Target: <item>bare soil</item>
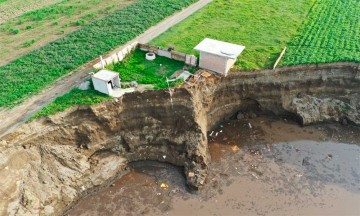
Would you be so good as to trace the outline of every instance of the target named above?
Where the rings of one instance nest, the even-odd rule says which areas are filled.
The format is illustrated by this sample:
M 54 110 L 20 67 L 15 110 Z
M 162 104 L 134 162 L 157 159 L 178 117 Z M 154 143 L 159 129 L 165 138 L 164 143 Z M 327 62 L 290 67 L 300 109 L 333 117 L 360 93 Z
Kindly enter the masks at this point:
M 338 124 L 318 125 L 303 127 L 289 120 L 276 118 L 260 117 L 254 119 L 227 121 L 217 127 L 210 137 L 210 151 L 213 160 L 207 183 L 203 191 L 196 193 L 190 193 L 186 187 L 182 169 L 168 164 L 149 161 L 140 161 L 130 165 L 131 169 L 129 173 L 115 181 L 112 186 L 84 199 L 71 211 L 69 215 L 208 215 L 360 215 L 360 170 L 359 166 L 360 154 L 360 127 L 342 126 Z

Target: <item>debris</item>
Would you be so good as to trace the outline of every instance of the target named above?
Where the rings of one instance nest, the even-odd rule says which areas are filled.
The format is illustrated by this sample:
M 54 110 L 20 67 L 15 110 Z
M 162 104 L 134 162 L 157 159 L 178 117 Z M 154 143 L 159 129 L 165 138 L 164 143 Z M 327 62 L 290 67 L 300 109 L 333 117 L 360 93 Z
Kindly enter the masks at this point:
M 111 183 L 111 187 L 114 187 L 115 186 L 114 182 L 112 185 Z
M 166 155 L 165 156 L 164 154 L 163 159 L 166 159 Z
M 160 194 L 162 193 L 157 193 L 158 196 L 162 195 Z
M 295 175 L 298 177 L 302 177 L 304 175 L 300 174 Z
M 188 177 L 194 177 L 195 173 L 194 175 L 194 172 L 189 172 L 188 175 Z
M 235 145 L 230 148 L 234 151 L 239 151 L 241 149 L 236 145 Z
M 202 76 L 206 78 L 210 77 L 212 75 L 209 73 L 204 71 L 204 72 L 201 73 L 201 77 Z
M 248 123 L 250 129 L 252 129 L 252 127 L 251 123 Z
M 214 135 L 217 137 L 218 136 L 218 132 Z
M 135 81 L 131 81 L 130 86 L 137 88 L 138 87 L 138 83 Z
M 169 187 L 169 185 L 165 183 L 161 183 L 160 187 L 165 190 L 167 190 Z
M 245 117 L 243 113 L 239 112 L 237 115 L 237 119 L 240 120 L 245 118 L 243 117 Z
M 218 132 L 222 133 L 224 131 L 221 130 Z
M 255 177 L 257 180 L 258 178 L 258 176 L 257 176 L 253 173 L 250 174 Z
M 332 154 L 328 154 L 327 156 L 329 159 L 333 158 L 333 155 Z
M 225 126 L 221 125 L 219 126 L 222 128 Z
M 210 134 L 211 137 L 214 132 L 213 130 Z
M 309 166 L 310 164 L 309 160 L 310 158 L 309 157 L 305 157 L 302 162 L 302 165 L 305 166 Z
M 266 144 L 266 148 L 268 152 L 271 152 L 271 149 L 269 144 Z

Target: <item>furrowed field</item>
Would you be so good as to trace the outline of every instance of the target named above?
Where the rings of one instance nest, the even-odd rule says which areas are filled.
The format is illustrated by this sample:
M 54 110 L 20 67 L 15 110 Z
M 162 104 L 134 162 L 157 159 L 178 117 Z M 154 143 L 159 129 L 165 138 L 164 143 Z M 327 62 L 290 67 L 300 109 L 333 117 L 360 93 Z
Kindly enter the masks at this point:
M 238 68 L 247 69 L 260 69 L 272 66 L 279 54 L 282 50 L 296 33 L 301 24 L 306 18 L 306 16 L 312 5 L 315 0 L 289 0 L 285 1 L 273 0 L 214 0 L 209 6 L 201 10 L 152 41 L 151 44 L 162 46 L 174 45 L 176 50 L 185 53 L 197 53 L 192 49 L 202 40 L 206 37 L 234 43 L 246 46 L 245 50 L 239 58 L 237 65 Z
M 82 28 L 41 48 L 37 49 L 7 65 L 0 67 L 0 76 L 3 80 L 0 84 L 0 107 L 8 106 L 12 106 L 22 101 L 25 97 L 35 94 L 54 81 L 63 75 L 92 60 L 102 54 L 115 48 L 142 33 L 147 29 L 177 11 L 197 1 L 195 0 L 141 0 L 131 5 L 121 9 L 100 20 L 97 20 Z
M 135 1 L 133 0 L 109 0 L 105 1 L 97 0 L 84 0 L 80 1 L 76 0 L 62 0 L 61 2 L 36 10 L 25 13 L 18 17 L 9 20 L 0 24 L 0 45 L 1 49 L 0 56 L 0 65 L 4 65 L 17 58 L 31 51 L 59 38 L 63 37 L 68 34 L 97 19 L 103 18 L 112 12 L 125 6 L 129 5 Z
M 311 10 L 308 18 L 300 30 L 298 35 L 289 43 L 289 48 L 284 60 L 284 65 L 291 65 L 315 63 L 322 63 L 346 61 L 360 62 L 360 0 L 318 0 L 316 2 Z
M 254 69 L 271 68 L 282 50 L 286 45 L 288 49 L 281 65 L 289 65 L 343 61 L 354 61 L 359 62 L 360 58 L 360 0 L 316 0 L 291 0 L 286 1 L 270 0 L 232 0 L 228 1 L 216 0 L 207 7 L 203 9 L 157 38 L 150 44 L 163 46 L 174 45 L 177 50 L 183 52 L 195 52 L 191 49 L 205 37 L 228 41 L 246 46 L 244 53 L 238 58 L 236 69 Z

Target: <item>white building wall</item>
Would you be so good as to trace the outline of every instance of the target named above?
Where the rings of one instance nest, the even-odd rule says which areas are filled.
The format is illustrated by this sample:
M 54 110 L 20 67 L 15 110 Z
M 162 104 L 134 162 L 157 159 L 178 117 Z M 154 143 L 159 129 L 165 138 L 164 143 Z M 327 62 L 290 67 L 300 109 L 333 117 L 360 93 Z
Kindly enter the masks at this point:
M 223 57 L 206 53 L 204 52 L 200 52 L 200 56 L 199 65 L 200 68 L 206 69 L 226 75 L 227 63 L 227 59 Z
M 105 94 L 110 95 L 109 88 L 108 90 L 107 82 L 103 80 L 102 80 L 92 77 L 92 81 L 94 86 L 94 89 L 100 92 Z
M 231 68 L 232 68 L 236 61 L 236 59 L 229 59 L 227 60 L 226 69 L 226 76 Z

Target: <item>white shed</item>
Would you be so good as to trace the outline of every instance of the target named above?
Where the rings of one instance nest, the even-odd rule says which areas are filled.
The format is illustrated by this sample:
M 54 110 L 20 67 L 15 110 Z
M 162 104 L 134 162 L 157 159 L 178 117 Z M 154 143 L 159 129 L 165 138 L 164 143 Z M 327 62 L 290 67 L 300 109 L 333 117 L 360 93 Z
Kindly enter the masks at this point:
M 120 82 L 119 73 L 104 69 L 103 69 L 96 73 L 92 76 L 92 80 L 94 87 L 94 89 L 98 91 L 111 96 L 116 97 L 120 96 L 121 92 L 121 86 Z
M 245 48 L 244 46 L 233 44 L 212 39 L 206 38 L 194 48 L 194 49 L 200 52 L 199 67 L 205 69 L 213 71 L 221 74 L 227 76 L 229 70 L 235 63 L 238 57 L 242 52 Z

